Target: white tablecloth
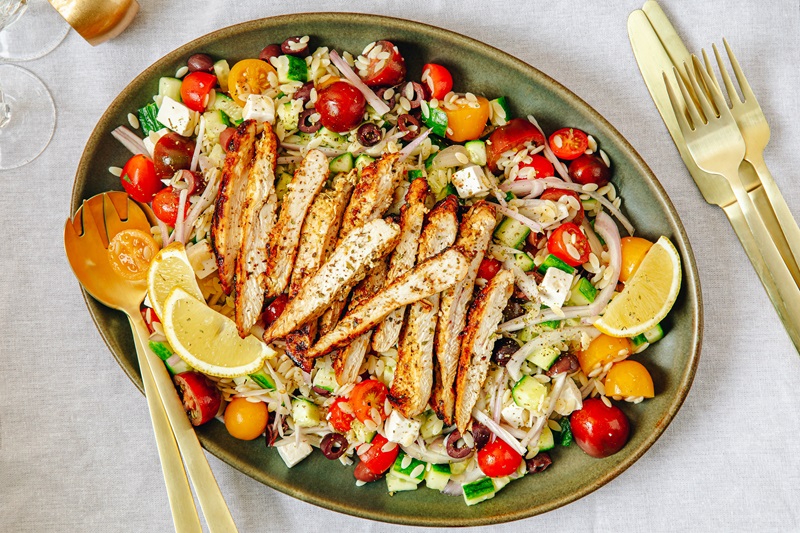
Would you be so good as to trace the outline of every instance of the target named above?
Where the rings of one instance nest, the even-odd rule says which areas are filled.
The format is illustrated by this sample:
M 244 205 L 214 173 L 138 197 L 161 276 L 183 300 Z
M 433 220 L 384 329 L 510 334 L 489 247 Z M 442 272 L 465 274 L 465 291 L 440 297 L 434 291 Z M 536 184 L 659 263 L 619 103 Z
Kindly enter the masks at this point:
M 332 1 L 306 3 L 173 1 L 140 0 L 143 9 L 125 34 L 94 49 L 73 32 L 51 55 L 22 65 L 39 75 L 52 92 L 57 106 L 57 129 L 44 155 L 25 167 L 0 173 L 0 294 L 0 510 L 0 530 L 11 532 L 68 531 L 171 531 L 172 524 L 145 400 L 119 368 L 93 326 L 63 252 L 62 235 L 74 173 L 87 138 L 104 109 L 135 75 L 161 56 L 185 42 L 231 23 L 295 11 L 358 10 L 419 20 L 480 39 L 540 68 L 582 97 L 622 132 L 656 173 L 681 215 L 695 252 L 703 288 L 706 327 L 702 355 L 693 387 L 672 425 L 644 457 L 610 484 L 577 502 L 541 516 L 497 527 L 497 531 L 787 531 L 800 529 L 800 361 L 722 211 L 706 204 L 683 166 L 642 81 L 628 42 L 625 19 L 640 2 L 544 2 L 411 0 L 348 4 Z M 773 139 L 767 151 L 767 161 L 795 215 L 800 217 L 800 150 L 800 2 L 707 2 L 664 0 L 662 5 L 692 50 L 729 38 L 769 120 Z M 402 528 L 337 514 L 291 498 L 262 485 L 210 456 L 209 460 L 241 531 L 398 531 Z

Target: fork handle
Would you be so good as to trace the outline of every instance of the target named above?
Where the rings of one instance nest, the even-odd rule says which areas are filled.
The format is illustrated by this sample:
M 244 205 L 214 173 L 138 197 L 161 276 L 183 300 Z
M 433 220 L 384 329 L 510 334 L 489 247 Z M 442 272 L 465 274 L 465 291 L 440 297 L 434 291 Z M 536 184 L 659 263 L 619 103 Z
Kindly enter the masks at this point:
M 157 447 L 176 533 L 202 533 L 202 529 L 181 457 L 165 410 L 160 398 L 141 343 L 138 336 L 134 334 L 134 341 L 143 382 L 146 398 L 155 435 Z M 130 325 L 134 328 L 132 319 Z
M 182 456 L 209 529 L 211 533 L 229 533 L 238 531 L 236 526 L 202 449 L 196 433 L 187 416 L 166 368 L 159 358 L 150 350 L 148 341 L 149 333 L 140 313 L 131 317 L 132 328 L 142 346 L 170 424 Z

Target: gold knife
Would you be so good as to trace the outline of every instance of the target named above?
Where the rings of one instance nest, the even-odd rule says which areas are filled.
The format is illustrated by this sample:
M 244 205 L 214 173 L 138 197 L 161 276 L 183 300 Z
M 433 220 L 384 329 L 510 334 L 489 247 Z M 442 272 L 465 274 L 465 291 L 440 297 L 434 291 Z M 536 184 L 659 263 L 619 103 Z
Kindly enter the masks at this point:
M 666 43 L 662 42 L 644 11 L 636 9 L 628 18 L 628 32 L 634 54 L 645 82 L 660 114 L 686 166 L 707 202 L 722 207 L 788 332 L 790 337 L 796 348 L 800 352 L 800 330 L 797 326 L 800 322 L 800 317 L 792 316 L 781 298 L 778 288 L 771 275 L 769 268 L 760 253 L 758 247 L 729 185 L 721 176 L 707 173 L 698 168 L 688 151 L 667 95 L 663 75 L 664 71 L 674 84 L 673 62 L 664 44 L 668 44 L 673 52 L 683 46 L 675 33 L 673 38 L 665 37 Z M 747 181 L 746 186 L 751 185 L 753 181 Z M 753 189 L 759 188 L 761 184 L 756 184 Z M 679 46 L 674 45 L 677 39 Z

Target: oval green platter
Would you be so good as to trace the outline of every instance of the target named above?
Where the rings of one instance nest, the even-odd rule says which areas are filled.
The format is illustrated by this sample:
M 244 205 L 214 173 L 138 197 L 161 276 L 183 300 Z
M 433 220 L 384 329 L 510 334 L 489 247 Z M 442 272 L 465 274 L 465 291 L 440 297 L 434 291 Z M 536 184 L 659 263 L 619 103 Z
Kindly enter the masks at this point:
M 107 168 L 124 164 L 130 154 L 110 136 L 116 126 L 127 123 L 127 114 L 146 104 L 156 92 L 160 76 L 172 76 L 193 52 L 203 52 L 232 61 L 257 56 L 264 45 L 295 35 L 310 35 L 312 46 L 327 46 L 356 53 L 372 40 L 387 39 L 398 45 L 409 66 L 409 79 L 419 79 L 424 62 L 444 63 L 454 75 L 455 89 L 493 97 L 508 96 L 515 117 L 533 113 L 547 133 L 564 126 L 578 127 L 592 134 L 612 160 L 613 180 L 624 201 L 623 208 L 641 236 L 657 239 L 661 234 L 669 237 L 681 253 L 684 275 L 680 296 L 666 323 L 667 336 L 640 356 L 653 375 L 657 396 L 638 405 L 622 405 L 632 424 L 631 441 L 616 455 L 600 460 L 588 457 L 575 446 L 554 449 L 552 468 L 512 483 L 491 500 L 468 508 L 461 497 L 451 497 L 423 488 L 390 496 L 383 481 L 356 488 L 351 468 L 327 460 L 318 452 L 291 469 L 287 469 L 274 449 L 267 450 L 261 438 L 247 443 L 230 437 L 222 424 L 213 421 L 197 430 L 203 446 L 228 464 L 270 487 L 297 498 L 339 512 L 370 519 L 418 526 L 474 526 L 511 521 L 542 513 L 571 502 L 601 487 L 627 469 L 658 439 L 677 412 L 689 391 L 698 361 L 702 335 L 702 301 L 696 265 L 686 233 L 670 200 L 649 167 L 614 127 L 576 95 L 540 71 L 499 50 L 460 34 L 412 21 L 353 13 L 308 13 L 261 19 L 232 26 L 203 36 L 166 55 L 136 77 L 108 108 L 91 134 L 78 167 L 71 202 L 72 214 L 85 198 L 121 186 Z M 102 306 L 86 295 L 86 302 L 94 322 L 118 363 L 141 391 L 142 387 L 130 330 L 126 316 Z

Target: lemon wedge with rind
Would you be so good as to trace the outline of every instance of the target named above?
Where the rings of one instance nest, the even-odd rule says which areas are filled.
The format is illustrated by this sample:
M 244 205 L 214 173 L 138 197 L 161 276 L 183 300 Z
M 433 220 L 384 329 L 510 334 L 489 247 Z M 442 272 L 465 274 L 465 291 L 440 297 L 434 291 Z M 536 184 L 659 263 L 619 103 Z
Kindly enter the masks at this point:
M 633 337 L 648 331 L 660 323 L 666 316 L 676 301 L 681 285 L 682 277 L 680 255 L 670 240 L 662 236 L 649 250 L 631 279 L 626 283 L 624 289 L 609 303 L 603 316 L 594 323 L 595 327 L 603 333 L 616 337 Z
M 165 334 L 169 343 L 175 351 L 187 364 L 201 372 L 212 376 L 231 378 L 243 376 L 257 371 L 262 367 L 265 359 L 272 357 L 277 353 L 259 339 L 251 335 L 243 339 L 239 335 L 235 322 L 212 309 L 203 302 L 178 286 L 172 290 L 164 303 L 163 325 Z
M 179 287 L 200 301 L 204 301 L 203 295 L 199 286 L 193 269 L 186 253 L 184 245 L 179 242 L 175 242 L 157 252 L 148 270 L 147 286 L 148 299 L 158 317 L 163 321 L 163 314 L 164 303 L 170 293 L 175 287 Z

